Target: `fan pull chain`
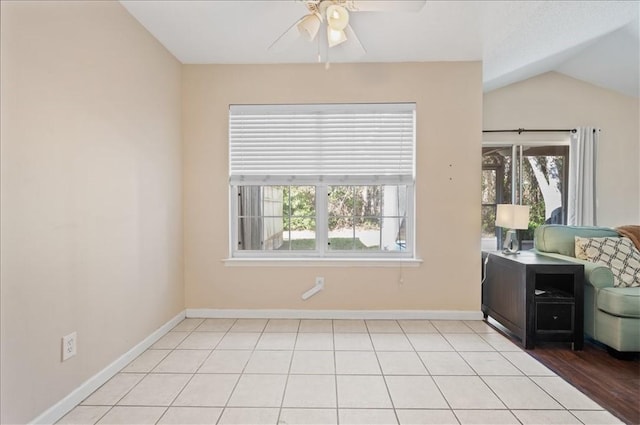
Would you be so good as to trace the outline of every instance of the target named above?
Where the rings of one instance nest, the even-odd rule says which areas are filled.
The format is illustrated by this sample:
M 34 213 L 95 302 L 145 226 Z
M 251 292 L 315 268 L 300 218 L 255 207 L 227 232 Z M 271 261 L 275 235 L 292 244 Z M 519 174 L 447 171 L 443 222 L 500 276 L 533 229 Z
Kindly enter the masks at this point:
M 322 63 L 321 52 L 321 37 L 316 37 L 317 41 L 317 59 L 318 63 Z M 325 70 L 329 70 L 330 66 L 329 59 L 329 50 L 327 47 L 327 60 L 325 64 Z
M 331 48 L 327 47 L 326 58 L 325 66 L 325 70 L 329 70 L 330 66 L 330 57 L 329 59 L 330 53 L 330 49 Z

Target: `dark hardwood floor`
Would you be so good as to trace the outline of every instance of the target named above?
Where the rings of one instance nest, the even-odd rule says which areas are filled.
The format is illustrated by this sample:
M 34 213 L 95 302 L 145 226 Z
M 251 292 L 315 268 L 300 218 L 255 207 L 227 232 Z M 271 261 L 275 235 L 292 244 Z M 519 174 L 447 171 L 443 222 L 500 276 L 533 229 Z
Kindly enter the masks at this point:
M 570 343 L 537 342 L 535 349 L 525 351 L 607 410 L 626 423 L 636 425 L 640 424 L 640 353 L 627 353 L 627 359 L 621 359 L 613 357 L 604 346 L 594 341 L 585 340 L 583 351 L 572 351 Z M 522 347 L 520 340 L 514 336 L 497 322 L 490 319 L 488 323 L 511 339 L 515 343 Z
M 630 354 L 626 360 L 616 358 L 609 354 L 605 348 L 591 341 L 585 341 L 584 351 L 572 351 L 569 344 L 557 344 L 546 343 L 537 345 L 535 349 L 525 350 L 533 357 L 587 395 L 600 405 L 628 424 L 640 425 L 640 360 L 638 354 Z

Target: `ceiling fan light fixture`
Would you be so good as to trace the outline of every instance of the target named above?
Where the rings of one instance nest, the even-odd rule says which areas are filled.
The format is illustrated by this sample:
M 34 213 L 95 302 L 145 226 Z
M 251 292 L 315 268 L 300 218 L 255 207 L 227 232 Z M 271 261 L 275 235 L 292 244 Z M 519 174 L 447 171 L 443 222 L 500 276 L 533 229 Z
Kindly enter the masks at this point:
M 346 41 L 347 39 L 345 31 L 341 30 L 335 30 L 328 26 L 327 27 L 327 36 L 329 47 L 333 47 L 338 45 Z
M 307 15 L 301 19 L 297 26 L 300 33 L 303 36 L 309 41 L 312 41 L 316 36 L 318 32 L 320 27 L 321 21 L 320 17 L 316 13 L 312 13 Z
M 327 25 L 331 28 L 336 31 L 340 31 L 344 30 L 347 26 L 349 22 L 349 14 L 346 8 L 337 4 L 333 4 L 326 8 L 326 13 Z

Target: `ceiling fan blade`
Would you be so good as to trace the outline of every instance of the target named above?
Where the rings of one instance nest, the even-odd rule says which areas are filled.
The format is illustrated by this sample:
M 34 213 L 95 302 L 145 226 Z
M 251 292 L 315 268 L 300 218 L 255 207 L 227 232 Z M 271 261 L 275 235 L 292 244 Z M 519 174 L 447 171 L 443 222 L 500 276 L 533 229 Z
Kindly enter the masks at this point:
M 363 56 L 367 53 L 366 50 L 350 25 L 346 25 L 348 26 L 344 29 L 347 38 L 347 42 L 344 45 L 345 50 L 349 50 L 350 54 L 355 57 L 359 57 Z
M 392 12 L 417 12 L 421 10 L 426 3 L 426 0 L 353 0 L 347 3 L 350 5 L 349 9 L 353 11 Z
M 289 48 L 300 38 L 300 34 L 297 25 L 305 18 L 303 17 L 297 21 L 292 25 L 283 33 L 266 49 L 275 52 L 283 52 Z

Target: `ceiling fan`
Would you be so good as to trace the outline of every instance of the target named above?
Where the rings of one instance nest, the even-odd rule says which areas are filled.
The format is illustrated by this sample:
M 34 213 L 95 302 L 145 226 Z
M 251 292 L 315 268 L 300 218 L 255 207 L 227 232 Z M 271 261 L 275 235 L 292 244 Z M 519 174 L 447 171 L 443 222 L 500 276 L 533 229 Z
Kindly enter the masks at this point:
M 326 23 L 326 40 L 329 48 L 337 46 L 351 40 L 356 49 L 362 54 L 367 53 L 349 24 L 350 18 L 350 13 L 367 11 L 372 12 L 419 11 L 425 4 L 427 0 L 297 0 L 304 3 L 309 12 L 297 21 L 270 45 L 268 50 L 284 50 L 298 38 L 302 38 L 311 41 L 318 40 L 318 59 L 320 63 L 320 40 L 325 38 L 318 35 L 322 26 Z

